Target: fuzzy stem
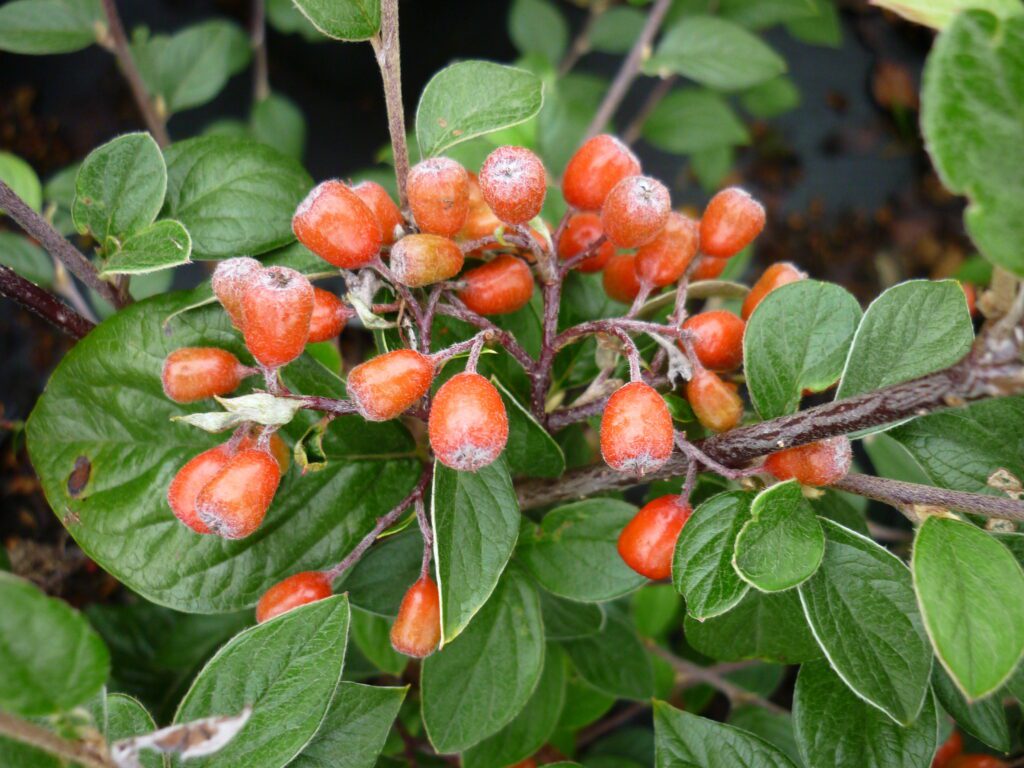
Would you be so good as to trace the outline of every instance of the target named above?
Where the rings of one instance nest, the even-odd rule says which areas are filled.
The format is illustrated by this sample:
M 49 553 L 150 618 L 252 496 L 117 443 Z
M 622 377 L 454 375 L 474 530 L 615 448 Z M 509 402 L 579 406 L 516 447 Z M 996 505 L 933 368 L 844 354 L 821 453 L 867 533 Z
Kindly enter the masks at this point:
M 116 768 L 113 761 L 84 742 L 67 740 L 42 727 L 8 713 L 0 711 L 0 734 L 19 742 L 36 748 L 69 762 L 88 768 Z
M 94 326 L 92 322 L 43 289 L 18 275 L 8 267 L 0 265 L 0 295 L 6 296 L 35 314 L 49 322 L 62 332 L 77 340 L 85 336 Z
M 402 97 L 399 29 L 398 0 L 381 0 L 381 28 L 379 34 L 370 39 L 382 78 L 388 117 L 388 124 L 393 152 L 396 178 L 401 208 L 406 208 L 408 203 L 406 185 L 409 168 L 409 155 L 406 139 L 404 113 Z
M 256 105 L 270 95 L 268 57 L 266 42 L 266 27 L 265 23 L 266 9 L 265 0 L 252 0 L 250 30 L 250 45 L 252 50 L 253 62 L 252 82 L 253 88 L 253 101 Z
M 833 485 L 838 489 L 879 501 L 899 509 L 920 505 L 972 513 L 984 516 L 1024 521 L 1024 502 L 1004 497 L 950 490 L 919 484 L 860 474 L 852 473 Z

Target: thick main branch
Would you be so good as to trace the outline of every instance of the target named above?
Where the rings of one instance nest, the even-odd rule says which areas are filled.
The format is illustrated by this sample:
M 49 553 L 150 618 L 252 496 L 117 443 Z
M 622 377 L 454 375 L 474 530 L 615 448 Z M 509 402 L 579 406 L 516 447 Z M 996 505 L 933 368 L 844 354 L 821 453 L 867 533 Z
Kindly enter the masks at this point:
M 9 298 L 50 323 L 63 332 L 77 340 L 85 336 L 94 326 L 92 322 L 45 290 L 18 275 L 8 267 L 0 265 L 0 294 Z

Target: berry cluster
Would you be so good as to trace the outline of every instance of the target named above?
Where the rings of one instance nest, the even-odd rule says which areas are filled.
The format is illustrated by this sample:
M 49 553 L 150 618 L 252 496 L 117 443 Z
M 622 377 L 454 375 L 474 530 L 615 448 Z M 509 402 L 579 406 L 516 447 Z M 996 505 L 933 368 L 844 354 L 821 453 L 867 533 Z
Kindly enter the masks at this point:
M 933 757 L 932 768 L 1006 768 L 1008 764 L 995 756 L 983 754 L 972 754 L 963 752 L 963 737 L 959 731 L 953 730 L 949 737 L 939 748 Z

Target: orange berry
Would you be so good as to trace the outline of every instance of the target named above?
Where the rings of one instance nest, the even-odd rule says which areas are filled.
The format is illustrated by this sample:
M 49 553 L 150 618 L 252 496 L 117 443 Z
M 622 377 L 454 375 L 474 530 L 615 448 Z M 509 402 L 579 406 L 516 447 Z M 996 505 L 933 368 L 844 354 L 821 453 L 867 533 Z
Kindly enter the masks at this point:
M 317 571 L 308 571 L 295 574 L 273 585 L 262 595 L 256 607 L 256 621 L 262 623 L 298 607 L 330 597 L 332 593 L 331 583 L 325 573 Z
M 571 216 L 558 242 L 558 254 L 564 261 L 583 252 L 603 235 L 600 216 L 594 213 L 586 212 Z M 606 241 L 600 246 L 595 254 L 586 258 L 574 267 L 581 272 L 588 273 L 600 271 L 614 254 L 616 250 L 613 243 Z
M 242 296 L 252 280 L 263 268 L 260 262 L 255 259 L 247 257 L 238 257 L 219 262 L 213 273 L 211 280 L 211 286 L 215 295 L 229 316 L 234 327 L 241 330 L 242 324 Z
M 723 432 L 733 428 L 739 424 L 743 413 L 743 404 L 737 392 L 735 383 L 723 381 L 716 373 L 705 370 L 695 371 L 686 388 L 687 398 L 699 422 L 706 428 L 719 432 Z
M 716 258 L 705 255 L 701 255 L 697 264 L 691 276 L 693 282 L 716 279 L 721 275 L 728 263 L 728 259 Z
M 795 479 L 803 485 L 814 486 L 824 486 L 833 484 L 843 478 L 849 472 L 852 460 L 852 453 L 849 439 L 843 435 L 772 453 L 766 458 L 764 466 L 766 470 L 779 480 Z
M 378 223 L 382 232 L 383 244 L 389 245 L 394 242 L 396 229 L 404 228 L 404 219 L 398 206 L 393 200 L 383 186 L 375 182 L 366 180 L 351 187 L 351 191 L 370 209 Z
M 961 754 L 963 749 L 963 738 L 959 731 L 954 729 L 947 740 L 941 745 L 935 754 L 932 763 L 931 768 L 949 768 L 950 761 L 955 757 Z
M 512 768 L 537 768 L 537 763 L 534 757 L 529 757 L 509 767 Z
M 607 238 L 620 248 L 636 248 L 654 240 L 666 225 L 671 211 L 671 199 L 667 188 L 658 180 L 644 176 L 631 176 L 620 181 L 609 193 L 601 210 L 602 225 Z
M 344 269 L 356 269 L 366 266 L 379 252 L 384 239 L 381 226 L 373 210 L 353 191 L 337 180 L 328 180 L 316 186 L 299 205 L 293 217 L 292 228 L 299 241 L 315 254 L 335 266 Z
M 435 372 L 435 365 L 431 358 L 409 349 L 399 349 L 375 357 L 353 368 L 347 378 L 347 391 L 361 416 L 368 421 L 385 421 L 397 417 L 424 396 L 429 391 Z
M 529 268 L 522 260 L 510 255 L 499 255 L 489 262 L 469 270 L 460 278 L 467 285 L 457 293 L 459 298 L 470 310 L 481 315 L 497 315 L 515 312 L 527 304 L 532 296 L 534 288 L 533 276 Z
M 618 539 L 618 551 L 624 562 L 636 572 L 652 580 L 666 579 L 670 576 L 676 541 L 683 527 L 692 513 L 691 507 L 682 501 L 679 495 L 665 495 L 650 502 L 640 509 L 632 519 L 623 529 Z
M 793 264 L 786 262 L 777 262 L 768 267 L 753 286 L 743 302 L 741 314 L 744 320 L 748 320 L 751 315 L 762 300 L 772 291 L 784 285 L 806 278 L 806 274 L 796 268 Z
M 276 459 L 267 452 L 255 449 L 244 449 L 235 454 L 202 489 L 196 500 L 196 508 L 200 519 L 213 532 L 227 539 L 239 539 L 247 537 L 258 529 L 272 501 L 280 481 L 280 468 Z
M 615 470 L 640 476 L 656 470 L 666 462 L 672 453 L 674 442 L 674 434 L 671 416 L 667 406 L 656 390 L 642 382 L 631 382 L 618 389 L 609 399 L 603 411 L 600 429 L 600 446 L 602 455 L 606 463 Z
M 423 576 L 409 588 L 402 600 L 397 617 L 390 631 L 391 644 L 396 651 L 415 658 L 424 658 L 435 651 L 440 641 L 441 630 L 440 623 L 440 605 L 438 589 L 434 581 L 427 576 Z
M 501 227 L 502 223 L 494 213 L 484 199 L 476 175 L 468 172 L 469 180 L 468 209 L 467 219 L 458 234 L 460 240 L 476 240 L 492 235 L 497 228 Z
M 307 279 L 297 271 L 284 267 L 273 267 L 261 270 L 243 296 L 243 333 L 246 346 L 259 363 L 268 368 L 274 368 L 292 361 L 301 354 L 308 339 L 315 300 L 314 288 Z
M 976 299 L 976 290 L 974 285 L 969 283 L 959 282 L 964 293 L 969 313 L 972 318 L 976 316 L 977 312 Z
M 700 247 L 704 253 L 715 257 L 726 258 L 733 256 L 747 246 L 758 236 L 765 226 L 765 209 L 745 191 L 737 187 L 731 187 L 717 193 L 708 204 L 700 223 Z
M 173 351 L 164 361 L 161 378 L 164 392 L 167 397 L 179 403 L 190 403 L 217 395 L 229 394 L 237 388 L 248 371 L 234 355 L 228 351 L 212 347 L 186 347 Z
M 492 463 L 504 450 L 508 437 L 508 420 L 504 404 L 496 388 L 486 378 L 476 373 L 464 372 L 456 375 L 439 388 L 431 405 L 428 426 L 430 445 L 437 459 L 446 466 L 461 471 L 474 471 Z
M 314 287 L 314 304 L 310 322 L 308 343 L 320 342 L 335 338 L 343 331 L 349 315 L 344 303 L 334 294 L 326 290 Z
M 199 494 L 211 479 L 226 465 L 230 458 L 227 445 L 220 445 L 203 452 L 194 457 L 177 472 L 168 488 L 167 499 L 172 512 L 180 521 L 198 533 L 207 534 L 211 532 L 208 526 L 200 520 L 196 508 L 196 500 Z
M 546 193 L 546 173 L 542 162 L 533 152 L 524 147 L 507 145 L 498 148 L 489 154 L 480 169 L 479 183 L 484 199 L 500 220 L 508 224 L 521 224 L 529 221 L 540 213 Z
M 692 332 L 692 345 L 698 359 L 704 367 L 713 371 L 730 371 L 739 367 L 743 360 L 743 337 L 745 329 L 745 322 L 733 313 L 721 310 L 700 313 L 689 318 L 683 323 L 683 329 Z
M 390 267 L 398 282 L 409 287 L 422 287 L 454 277 L 462 268 L 464 261 L 463 253 L 457 244 L 449 238 L 433 234 L 412 234 L 404 237 L 393 246 L 390 257 Z
M 291 461 L 292 451 L 278 433 L 274 432 L 271 436 L 269 442 L 269 450 L 278 463 L 282 476 L 288 471 Z M 251 449 L 256 447 L 259 434 L 259 430 L 254 427 L 251 434 L 245 436 L 239 443 L 237 450 Z
M 407 179 L 407 193 L 410 207 L 417 225 L 421 231 L 449 237 L 454 236 L 464 226 L 469 210 L 469 178 L 465 169 L 457 162 L 445 157 L 438 157 L 422 161 L 412 168 Z
M 576 209 L 592 211 L 600 210 L 612 188 L 625 178 L 639 174 L 641 169 L 639 161 L 626 145 L 611 135 L 603 134 L 591 138 L 580 147 L 567 164 L 563 177 L 562 185 L 564 198 L 569 205 Z
M 679 281 L 698 251 L 699 227 L 698 223 L 682 214 L 671 211 L 663 230 L 649 243 L 639 248 L 636 254 L 636 271 L 640 280 L 657 287 L 666 286 Z
M 605 292 L 608 296 L 617 301 L 628 304 L 635 299 L 641 288 L 639 278 L 636 272 L 635 263 L 636 258 L 634 254 L 628 253 L 617 253 L 610 258 L 604 267 L 602 281 Z
M 982 754 L 965 754 L 953 757 L 948 764 L 948 768 L 1007 768 L 1008 764 L 994 756 Z

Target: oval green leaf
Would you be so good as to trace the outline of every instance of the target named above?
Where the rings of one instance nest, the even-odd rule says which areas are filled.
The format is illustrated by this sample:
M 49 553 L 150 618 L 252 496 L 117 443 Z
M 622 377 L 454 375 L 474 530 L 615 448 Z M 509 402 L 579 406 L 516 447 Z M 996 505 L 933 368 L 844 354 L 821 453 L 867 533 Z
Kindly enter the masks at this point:
M 316 29 L 328 37 L 346 41 L 357 41 L 370 39 L 380 30 L 381 20 L 380 0 L 294 0 L 295 5 Z
M 654 678 L 650 657 L 631 622 L 620 611 L 610 608 L 604 627 L 599 633 L 571 641 L 562 643 L 580 677 L 598 691 L 620 698 L 639 700 L 648 699 L 654 693 Z
M 691 154 L 724 147 L 749 144 L 750 137 L 745 126 L 723 96 L 710 90 L 697 88 L 682 88 L 674 91 L 661 101 L 643 125 L 642 133 L 645 140 L 661 150 L 675 154 Z M 678 130 L 680 125 L 688 127 L 685 131 Z
M 991 696 L 973 703 L 967 701 L 942 666 L 942 664 L 934 665 L 932 681 L 933 691 L 942 707 L 966 732 L 1000 752 L 1009 753 L 1011 749 L 1011 737 L 1005 708 L 1000 696 Z
M 119 249 L 111 255 L 104 263 L 101 276 L 121 274 L 142 274 L 162 270 L 189 263 L 191 251 L 191 239 L 188 232 L 180 222 L 173 220 L 161 220 L 127 238 Z
M 559 445 L 543 427 L 534 419 L 532 415 L 496 377 L 492 375 L 491 380 L 500 393 L 505 406 L 509 422 L 509 434 L 504 455 L 513 476 L 557 478 L 565 471 L 565 457 Z
M 87 47 L 96 42 L 98 33 L 106 25 L 101 0 L 14 0 L 0 7 L 0 50 L 24 54 L 52 54 L 73 52 Z
M 28 163 L 18 156 L 8 152 L 0 152 L 0 180 L 7 184 L 32 210 L 40 211 L 42 202 L 42 185 L 35 171 Z M 4 6 L 0 13 L 8 7 Z M 0 216 L 4 211 L 0 209 Z

